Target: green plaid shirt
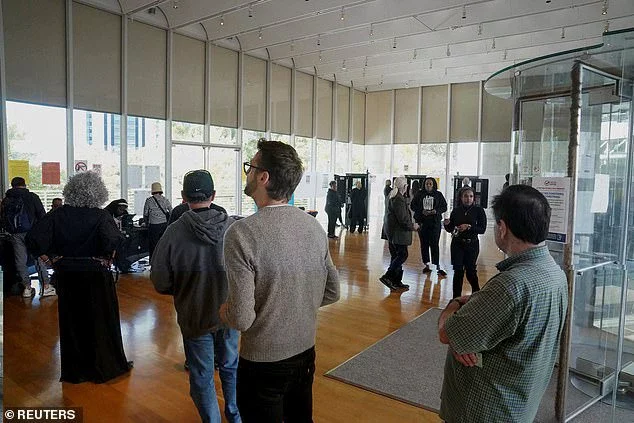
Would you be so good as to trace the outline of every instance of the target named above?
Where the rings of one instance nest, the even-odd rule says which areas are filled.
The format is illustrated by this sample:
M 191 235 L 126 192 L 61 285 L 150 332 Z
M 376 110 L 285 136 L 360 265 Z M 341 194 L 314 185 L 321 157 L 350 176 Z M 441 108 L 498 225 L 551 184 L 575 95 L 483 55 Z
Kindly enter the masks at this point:
M 500 273 L 489 280 L 482 290 L 474 294 L 468 303 L 446 321 L 445 328 L 452 349 L 458 353 L 482 353 L 482 367 L 465 367 L 457 361 L 449 351 L 446 359 L 441 399 L 440 417 L 449 423 L 533 422 L 542 397 L 548 385 L 557 355 L 559 342 L 567 306 L 567 284 L 565 275 L 550 255 L 547 247 L 541 246 L 525 251 L 496 264 Z

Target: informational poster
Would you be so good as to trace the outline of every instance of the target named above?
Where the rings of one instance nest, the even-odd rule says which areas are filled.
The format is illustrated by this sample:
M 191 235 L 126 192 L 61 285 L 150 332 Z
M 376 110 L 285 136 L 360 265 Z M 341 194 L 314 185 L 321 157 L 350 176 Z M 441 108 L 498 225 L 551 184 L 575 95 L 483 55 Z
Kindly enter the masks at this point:
M 92 167 L 92 171 L 96 173 L 101 176 L 102 166 L 101 164 L 93 164 Z
M 60 162 L 42 162 L 42 184 L 56 185 L 60 184 Z
M 591 213 L 606 213 L 608 208 L 609 200 L 609 178 L 610 178 L 608 174 L 595 174 L 594 184 L 594 188 L 590 210 Z
M 25 179 L 27 186 L 30 182 L 29 177 L 29 160 L 9 160 L 8 166 L 9 180 L 13 179 L 15 177 L 21 177 Z
M 142 188 L 142 165 L 128 165 L 128 184 L 129 188 L 137 189 L 138 188 Z
M 141 217 L 143 216 L 144 207 L 146 199 L 150 197 L 151 195 L 150 191 L 140 190 L 134 191 L 134 206 L 135 214 Z
M 566 243 L 570 238 L 568 231 L 569 208 L 570 186 L 570 177 L 533 177 L 533 187 L 538 190 L 545 196 L 549 203 L 551 208 L 551 218 L 547 240 L 562 243 Z
M 157 182 L 162 182 L 160 179 L 160 166 L 145 166 L 145 188 L 150 188 L 152 183 Z
M 76 173 L 84 172 L 88 170 L 88 161 L 86 160 L 75 160 L 74 167 L 75 174 Z

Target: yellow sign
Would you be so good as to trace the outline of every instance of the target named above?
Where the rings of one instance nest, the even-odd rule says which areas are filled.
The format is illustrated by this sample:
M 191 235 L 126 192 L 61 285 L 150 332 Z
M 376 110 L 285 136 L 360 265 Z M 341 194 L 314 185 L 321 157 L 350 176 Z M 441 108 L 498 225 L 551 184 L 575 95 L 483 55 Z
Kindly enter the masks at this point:
M 8 167 L 9 181 L 15 177 L 21 177 L 25 179 L 27 186 L 29 183 L 29 160 L 9 160 Z

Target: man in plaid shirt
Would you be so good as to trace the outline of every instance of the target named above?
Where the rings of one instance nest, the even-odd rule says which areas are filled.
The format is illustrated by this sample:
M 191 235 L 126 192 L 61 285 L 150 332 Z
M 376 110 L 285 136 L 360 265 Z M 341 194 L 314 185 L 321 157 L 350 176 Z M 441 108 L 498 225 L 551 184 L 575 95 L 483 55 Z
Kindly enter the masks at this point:
M 567 281 L 564 273 L 550 255 L 544 243 L 548 232 L 551 210 L 546 198 L 538 191 L 526 185 L 515 185 L 509 187 L 493 200 L 495 243 L 509 257 L 496 265 L 500 273 L 490 279 L 479 292 L 451 300 L 439 318 L 439 337 L 441 342 L 450 345 L 445 365 L 440 417 L 449 423 L 464 422 L 533 422 L 541 400 L 552 374 L 567 308 Z

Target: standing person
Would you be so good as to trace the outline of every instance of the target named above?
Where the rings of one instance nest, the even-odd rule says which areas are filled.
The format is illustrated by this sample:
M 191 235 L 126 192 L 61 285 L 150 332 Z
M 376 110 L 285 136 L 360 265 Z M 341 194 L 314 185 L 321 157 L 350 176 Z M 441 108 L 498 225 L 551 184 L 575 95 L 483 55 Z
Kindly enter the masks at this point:
M 508 172 L 505 176 L 505 184 L 504 182 L 502 190 L 504 190 L 509 187 L 510 174 Z
M 351 199 L 350 214 L 350 232 L 354 233 L 358 224 L 358 232 L 362 234 L 365 225 L 366 209 L 366 191 L 363 189 L 361 181 L 357 181 L 354 188 L 352 190 L 350 195 Z
M 238 332 L 223 325 L 218 314 L 220 305 L 227 300 L 227 281 L 223 253 L 223 238 L 227 228 L 235 221 L 225 213 L 210 207 L 215 196 L 214 180 L 207 170 L 193 170 L 184 176 L 182 196 L 191 207 L 178 220 L 169 226 L 159 241 L 153 256 L 150 276 L 155 288 L 159 293 L 173 295 L 178 318 L 178 323 L 182 333 L 186 358 L 189 369 L 190 394 L 203 422 L 221 422 L 221 417 L 214 385 L 214 359 L 219 363 L 219 371 L 225 405 L 225 416 L 229 422 L 236 423 L 241 421 L 236 401 L 236 386 L 238 359 Z
M 549 383 L 558 353 L 558 346 L 566 315 L 568 287 L 565 275 L 550 255 L 544 243 L 548 232 L 551 210 L 546 198 L 534 188 L 523 185 L 514 185 L 495 197 L 492 205 L 495 218 L 495 243 L 509 257 L 495 265 L 500 272 L 490 279 L 481 291 L 449 302 L 439 319 L 439 337 L 441 342 L 449 345 L 445 366 L 441 397 L 440 418 L 447 422 L 533 422 L 543 395 Z
M 412 231 L 418 230 L 418 224 L 412 222 L 411 214 L 408 209 L 406 200 L 403 196 L 407 188 L 407 181 L 405 177 L 397 177 L 394 182 L 394 187 L 389 196 L 388 209 L 384 219 L 382 234 L 382 238 L 388 240 L 391 259 L 390 264 L 385 274 L 380 277 L 380 281 L 392 291 L 399 290 L 409 290 L 409 285 L 402 283 L 403 273 L 402 266 L 408 258 L 408 247 L 412 242 Z
M 50 212 L 62 206 L 63 204 L 63 200 L 60 198 L 55 198 L 52 200 Z
M 6 193 L 2 203 L 1 214 L 3 226 L 10 235 L 10 241 L 14 252 L 15 264 L 23 290 L 22 297 L 31 299 L 35 294 L 35 289 L 31 287 L 31 282 L 27 264 L 30 255 L 25 241 L 27 234 L 39 220 L 43 218 L 46 213 L 43 205 L 38 195 L 29 191 L 26 187 L 26 180 L 21 177 L 14 177 L 11 181 L 11 188 Z M 35 264 L 41 286 L 40 297 L 55 296 L 57 291 L 51 286 L 46 264 L 36 257 Z
M 107 200 L 108 192 L 100 176 L 90 170 L 72 176 L 63 190 L 65 205 L 53 213 L 49 213 L 37 222 L 26 238 L 28 245 L 44 262 L 53 263 L 58 293 L 61 369 L 60 381 L 72 383 L 92 382 L 103 383 L 128 372 L 132 366 L 132 362 L 128 362 L 124 352 L 120 324 L 119 307 L 115 283 L 110 269 L 115 248 L 123 237 L 108 212 L 99 208 Z
M 148 235 L 149 255 L 150 261 L 154 250 L 160 238 L 168 226 L 171 208 L 171 203 L 163 195 L 162 186 L 158 181 L 151 184 L 151 196 L 146 199 L 144 207 L 143 216 L 145 221 L 148 226 Z
M 329 188 L 327 192 L 326 202 L 325 206 L 325 210 L 328 216 L 328 238 L 337 239 L 339 238 L 335 235 L 335 229 L 336 221 L 341 209 L 339 200 L 337 192 L 337 184 L 334 180 L 329 183 Z
M 337 271 L 330 257 L 328 241 L 323 229 L 316 219 L 288 203 L 302 176 L 302 163 L 294 148 L 281 142 L 259 141 L 257 154 L 243 165 L 247 178 L 244 193 L 254 199 L 258 207 L 256 213 L 233 224 L 226 232 L 224 249 L 229 287 L 228 302 L 221 307 L 221 316 L 232 327 L 242 331 L 237 389 L 238 406 L 243 422 L 312 422 L 312 389 L 315 367 L 315 350 L 316 320 L 319 307 L 336 302 L 339 298 L 339 284 Z
M 128 204 L 126 199 L 120 198 L 122 199 L 115 200 L 108 204 L 104 209 L 111 215 L 115 222 L 119 230 L 122 230 L 122 221 L 124 216 L 128 214 Z
M 387 204 L 389 194 L 391 193 L 392 189 L 391 184 L 391 180 L 389 179 L 388 178 L 385 182 L 385 186 L 383 192 L 384 197 Z
M 424 180 L 424 190 L 418 192 L 413 198 L 410 206 L 414 213 L 414 219 L 419 225 L 419 237 L 421 250 L 422 260 L 425 265 L 423 273 L 431 273 L 430 262 L 430 250 L 431 252 L 431 264 L 435 265 L 439 276 L 444 277 L 448 274 L 440 268 L 439 261 L 439 244 L 441 229 L 442 214 L 447 211 L 447 203 L 443 195 L 438 189 L 436 179 L 429 177 Z
M 474 204 L 474 190 L 467 186 L 461 189 L 459 193 L 460 205 L 453 209 L 449 219 L 444 220 L 444 228 L 452 234 L 451 251 L 451 262 L 454 270 L 453 285 L 453 298 L 461 297 L 464 274 L 472 287 L 472 292 L 476 292 L 480 289 L 476 267 L 476 263 L 479 252 L 479 244 L 478 235 L 485 233 L 487 222 L 486 215 L 483 208 Z

